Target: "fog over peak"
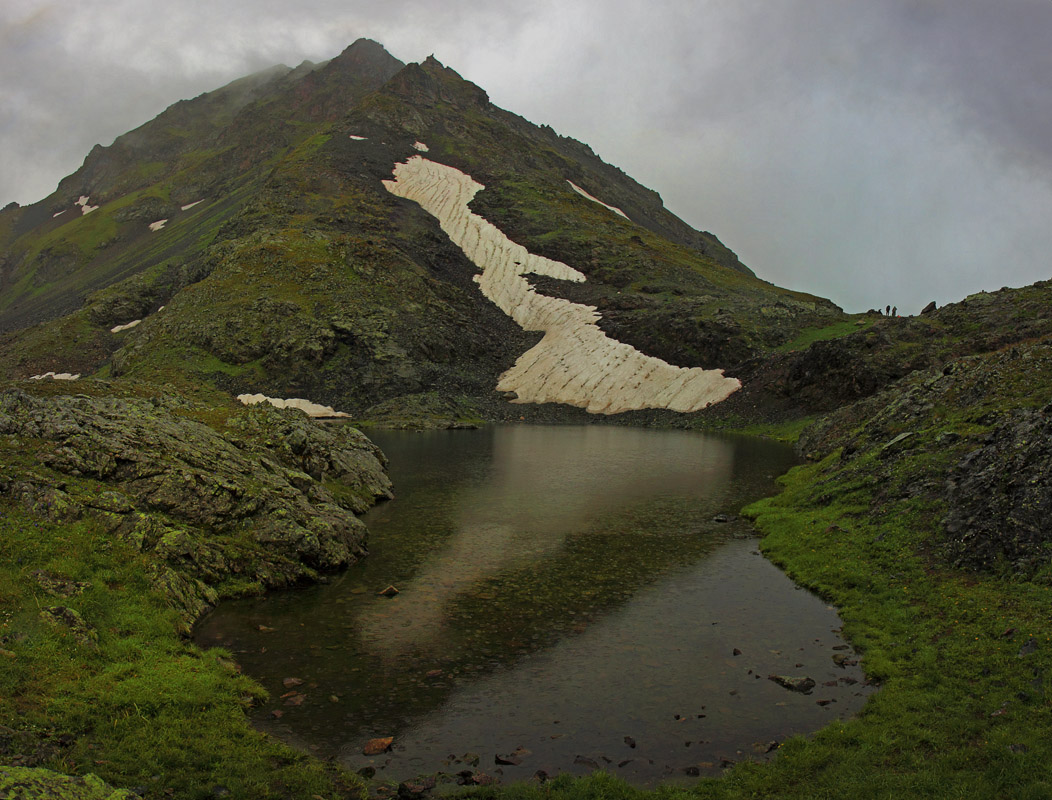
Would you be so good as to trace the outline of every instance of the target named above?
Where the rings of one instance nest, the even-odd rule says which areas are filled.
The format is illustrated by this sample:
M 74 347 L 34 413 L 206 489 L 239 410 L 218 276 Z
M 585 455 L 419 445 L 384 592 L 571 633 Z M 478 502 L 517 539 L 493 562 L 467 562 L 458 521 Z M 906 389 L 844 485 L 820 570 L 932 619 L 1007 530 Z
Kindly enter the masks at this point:
M 644 7 L 624 0 L 478 4 L 455 1 L 307 0 L 295 5 L 274 0 L 186 0 L 177 4 L 138 0 L 86 0 L 74 5 L 40 0 L 7 0 L 0 8 L 0 204 L 38 201 L 79 165 L 89 150 L 149 120 L 167 106 L 268 66 L 330 59 L 360 36 L 374 39 L 403 61 L 422 61 L 429 53 L 487 91 L 494 103 L 590 144 L 600 156 L 662 194 L 667 206 L 693 225 L 714 232 L 763 279 L 829 297 L 851 311 L 891 304 L 914 314 L 929 300 L 946 303 L 976 291 L 1052 277 L 1047 255 L 1052 248 L 1052 80 L 1052 4 L 1044 0 L 743 0 L 738 2 L 658 0 Z

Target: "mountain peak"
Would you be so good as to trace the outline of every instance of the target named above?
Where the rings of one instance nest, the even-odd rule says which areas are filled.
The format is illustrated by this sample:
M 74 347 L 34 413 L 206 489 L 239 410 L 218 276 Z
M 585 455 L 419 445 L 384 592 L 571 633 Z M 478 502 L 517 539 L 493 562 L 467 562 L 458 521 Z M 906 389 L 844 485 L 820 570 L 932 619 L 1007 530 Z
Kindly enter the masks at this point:
M 423 102 L 427 104 L 436 100 L 441 100 L 460 108 L 474 107 L 485 108 L 490 104 L 488 94 L 480 87 L 464 78 L 454 70 L 443 65 L 432 54 L 419 64 L 409 64 L 397 74 L 387 86 L 392 92 L 412 102 Z
M 401 66 L 401 62 L 393 56 L 379 43 L 373 40 L 365 38 L 359 38 L 341 52 L 331 63 L 352 66 L 356 69 L 367 68 L 389 68 L 392 63 Z
M 357 83 L 378 87 L 404 67 L 403 62 L 393 56 L 380 44 L 370 39 L 359 38 L 325 66 L 327 72 L 340 78 L 349 77 Z
M 0 218 L 0 326 L 28 338 L 26 347 L 0 344 L 0 367 L 24 376 L 52 371 L 89 373 L 108 362 L 111 377 L 168 375 L 178 346 L 178 371 L 235 393 L 307 398 L 352 413 L 398 414 L 448 389 L 465 404 L 455 417 L 521 418 L 524 397 L 542 397 L 532 372 L 519 403 L 509 407 L 499 377 L 536 344 L 534 332 L 478 288 L 478 265 L 422 204 L 388 189 L 393 172 L 418 151 L 432 151 L 428 167 L 478 192 L 462 213 L 476 215 L 539 263 L 561 264 L 578 282 L 547 272 L 536 278 L 537 296 L 593 310 L 605 327 L 587 333 L 599 342 L 616 341 L 651 359 L 702 371 L 736 368 L 804 328 L 825 326 L 839 312 L 828 303 L 759 283 L 712 237 L 707 238 L 664 210 L 657 195 L 599 159 L 591 149 L 494 106 L 484 91 L 433 56 L 406 66 L 375 42 L 361 38 L 325 64 L 274 68 L 181 103 L 105 148 L 98 147 L 50 200 Z M 70 325 L 83 325 L 93 338 L 91 348 L 56 344 Z

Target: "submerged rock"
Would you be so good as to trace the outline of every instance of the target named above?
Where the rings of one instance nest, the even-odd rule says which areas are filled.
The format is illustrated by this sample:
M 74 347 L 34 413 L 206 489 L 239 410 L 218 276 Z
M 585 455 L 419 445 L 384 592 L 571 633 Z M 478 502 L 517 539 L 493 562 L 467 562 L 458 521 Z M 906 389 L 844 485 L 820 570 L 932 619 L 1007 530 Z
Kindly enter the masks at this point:
M 816 684 L 812 678 L 808 677 L 800 677 L 786 676 L 770 674 L 769 679 L 791 691 L 809 694 L 814 688 Z
M 515 750 L 508 754 L 499 754 L 495 755 L 495 764 L 502 765 L 509 765 L 516 766 L 521 765 L 526 756 L 530 755 L 532 752 L 520 745 Z
M 371 756 L 380 754 L 387 751 L 391 746 L 393 742 L 393 737 L 378 737 L 368 740 L 363 748 L 363 754 Z

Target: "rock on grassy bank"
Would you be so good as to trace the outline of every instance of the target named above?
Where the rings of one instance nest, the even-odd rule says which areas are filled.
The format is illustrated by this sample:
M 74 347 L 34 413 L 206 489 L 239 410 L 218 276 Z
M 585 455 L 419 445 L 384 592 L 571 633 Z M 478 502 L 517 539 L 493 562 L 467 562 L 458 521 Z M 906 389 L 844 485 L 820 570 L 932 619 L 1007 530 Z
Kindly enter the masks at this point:
M 0 767 L 0 796 L 12 800 L 135 800 L 135 795 L 125 790 L 114 789 L 92 774 L 79 777 L 72 777 L 42 769 L 31 769 L 15 767 Z
M 6 437 L 5 469 L 0 475 L 0 492 L 39 516 L 57 522 L 86 521 L 154 556 L 152 577 L 189 621 L 197 617 L 220 594 L 286 586 L 323 570 L 346 567 L 365 553 L 365 526 L 354 516 L 391 492 L 381 453 L 360 432 L 346 425 L 322 427 L 296 411 L 282 413 L 269 407 L 219 409 L 161 393 L 145 397 L 35 396 L 16 389 L 0 393 L 0 434 Z

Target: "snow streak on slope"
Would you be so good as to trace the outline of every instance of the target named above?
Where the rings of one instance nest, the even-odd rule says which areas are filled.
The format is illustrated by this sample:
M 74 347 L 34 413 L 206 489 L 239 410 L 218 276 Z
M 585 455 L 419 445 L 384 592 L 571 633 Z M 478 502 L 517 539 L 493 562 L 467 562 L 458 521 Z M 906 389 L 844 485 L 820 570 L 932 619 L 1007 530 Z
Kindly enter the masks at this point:
M 319 418 L 326 418 L 349 417 L 345 412 L 335 411 L 332 407 L 324 406 L 302 398 L 293 398 L 287 399 L 273 398 L 260 394 L 241 394 L 236 397 L 244 405 L 254 405 L 265 402 L 279 409 L 294 408 L 304 412 L 309 416 Z
M 515 392 L 519 403 L 559 402 L 586 408 L 589 412 L 610 414 L 646 408 L 664 408 L 682 412 L 694 411 L 724 399 L 740 387 L 739 380 L 724 377 L 722 370 L 675 367 L 660 359 L 647 356 L 628 345 L 607 337 L 595 323 L 601 318 L 595 308 L 535 293 L 524 275 L 530 274 L 577 282 L 585 281 L 585 276 L 568 265 L 532 254 L 506 237 L 497 227 L 470 211 L 468 203 L 483 186 L 457 169 L 416 156 L 394 167 L 395 180 L 383 181 L 389 192 L 414 201 L 438 219 L 443 230 L 482 272 L 476 279 L 483 294 L 526 330 L 545 332 L 541 341 L 518 359 L 500 378 L 497 390 Z
M 626 219 L 630 218 L 620 209 L 610 205 L 598 199 L 571 181 L 567 180 L 567 183 L 571 186 L 574 191 L 588 199 L 603 206 Z

